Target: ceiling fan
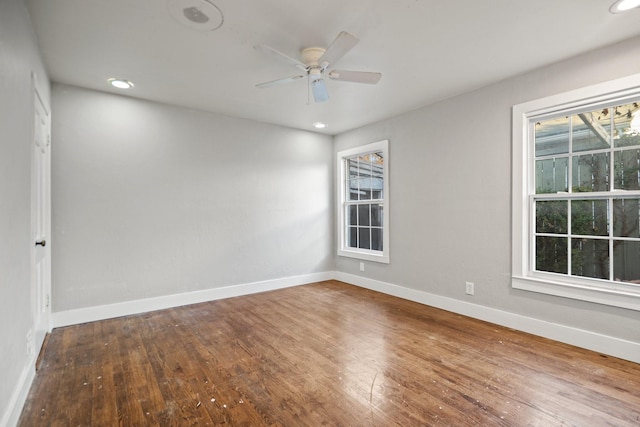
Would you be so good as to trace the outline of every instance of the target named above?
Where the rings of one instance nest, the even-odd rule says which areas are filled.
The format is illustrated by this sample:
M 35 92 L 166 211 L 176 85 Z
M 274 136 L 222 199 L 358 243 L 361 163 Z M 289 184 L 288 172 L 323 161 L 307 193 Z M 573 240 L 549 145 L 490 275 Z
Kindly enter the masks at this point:
M 328 69 L 358 43 L 359 39 L 345 31 L 341 31 L 328 48 L 313 47 L 302 49 L 300 60 L 291 57 L 269 46 L 263 45 L 254 46 L 256 49 L 272 55 L 295 66 L 304 72 L 304 73 L 258 84 L 255 87 L 262 88 L 271 87 L 295 81 L 302 78 L 307 77 L 312 90 L 315 102 L 322 102 L 327 101 L 329 97 L 326 85 L 323 77 L 327 76 L 333 80 L 361 83 L 376 84 L 383 74 L 376 72 L 355 71 Z

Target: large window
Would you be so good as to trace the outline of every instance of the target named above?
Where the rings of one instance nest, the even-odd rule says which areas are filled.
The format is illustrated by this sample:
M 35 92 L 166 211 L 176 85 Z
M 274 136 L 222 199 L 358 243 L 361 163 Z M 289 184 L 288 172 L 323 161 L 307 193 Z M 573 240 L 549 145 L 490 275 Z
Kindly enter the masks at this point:
M 347 256 L 368 260 L 389 263 L 388 206 L 388 141 L 386 140 L 356 148 L 339 152 L 337 165 L 339 188 L 339 240 L 338 255 Z
M 514 250 L 513 287 L 640 310 L 640 77 L 630 78 L 520 105 L 514 107 Z

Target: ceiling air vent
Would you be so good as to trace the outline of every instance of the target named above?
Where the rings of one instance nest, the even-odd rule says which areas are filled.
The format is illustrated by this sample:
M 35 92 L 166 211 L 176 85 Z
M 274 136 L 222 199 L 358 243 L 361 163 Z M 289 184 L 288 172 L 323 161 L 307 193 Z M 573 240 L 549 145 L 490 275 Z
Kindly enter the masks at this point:
M 224 16 L 219 8 L 211 2 L 206 0 L 169 0 L 168 5 L 169 11 L 176 20 L 189 28 L 201 31 L 213 31 L 219 28 L 222 24 L 224 20 Z

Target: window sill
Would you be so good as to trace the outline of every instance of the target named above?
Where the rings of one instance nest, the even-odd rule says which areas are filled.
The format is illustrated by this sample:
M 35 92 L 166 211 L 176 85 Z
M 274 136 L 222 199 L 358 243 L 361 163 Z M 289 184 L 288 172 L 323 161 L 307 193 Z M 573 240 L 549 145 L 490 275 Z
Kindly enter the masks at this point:
M 338 249 L 338 256 L 341 256 L 353 258 L 370 261 L 388 264 L 390 263 L 389 257 L 386 255 L 381 255 L 375 252 L 353 251 Z
M 606 305 L 633 310 L 640 311 L 640 291 L 636 292 L 623 290 L 600 288 L 580 284 L 529 277 L 512 276 L 512 288 L 556 296 L 591 302 Z

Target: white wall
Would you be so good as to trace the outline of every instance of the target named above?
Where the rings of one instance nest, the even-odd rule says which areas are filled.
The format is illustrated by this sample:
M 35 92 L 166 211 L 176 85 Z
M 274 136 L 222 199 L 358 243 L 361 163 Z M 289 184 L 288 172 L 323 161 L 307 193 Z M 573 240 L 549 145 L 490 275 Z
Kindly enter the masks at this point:
M 640 343 L 640 321 L 637 312 L 514 290 L 510 286 L 510 111 L 513 104 L 639 72 L 640 68 L 640 39 L 635 39 L 575 58 L 412 112 L 337 136 L 332 147 L 330 137 L 65 86 L 55 86 L 53 98 L 53 308 L 53 312 L 332 270 L 363 276 L 417 290 Z M 31 71 L 35 71 L 44 97 L 50 99 L 47 80 L 26 8 L 21 0 L 0 1 L 0 323 L 0 425 L 13 418 L 21 405 L 19 393 L 34 365 L 26 356 L 26 332 L 32 328 L 30 282 L 30 167 L 32 120 Z M 365 273 L 359 273 L 358 261 L 334 256 L 332 166 L 336 150 L 390 138 L 391 230 L 391 265 L 367 263 Z M 476 282 L 476 296 L 464 296 L 464 281 Z
M 32 106 L 33 98 L 31 74 L 34 70 L 38 77 L 38 86 L 45 98 L 49 97 L 48 81 L 39 54 L 27 10 L 21 0 L 1 0 L 0 5 L 0 326 L 0 410 L 0 425 L 8 421 L 19 397 L 19 393 L 26 376 L 34 371 L 33 358 L 28 358 L 26 336 L 32 325 L 30 253 L 31 247 L 30 214 L 31 145 L 33 126 Z
M 53 122 L 51 135 L 55 144 L 52 157 L 53 179 L 53 311 L 56 312 L 333 270 L 332 195 L 332 139 L 327 136 L 72 87 L 55 84 L 52 91 Z
M 337 136 L 334 151 L 388 138 L 390 142 L 390 203 L 391 261 L 389 265 L 366 263 L 365 273 L 359 273 L 359 261 L 336 256 L 336 271 L 375 279 L 379 281 L 575 328 L 640 343 L 640 319 L 639 312 L 516 290 L 510 287 L 511 259 L 511 108 L 515 104 L 640 72 L 640 39 L 636 38 L 619 44 L 506 80 L 491 86 Z M 465 296 L 465 281 L 475 282 L 475 296 Z

